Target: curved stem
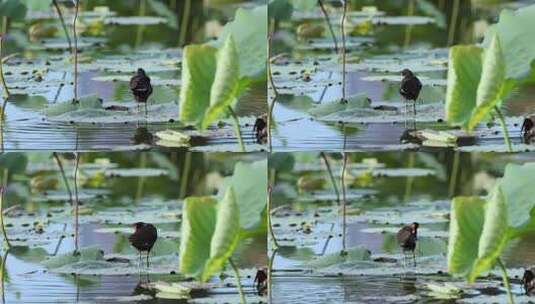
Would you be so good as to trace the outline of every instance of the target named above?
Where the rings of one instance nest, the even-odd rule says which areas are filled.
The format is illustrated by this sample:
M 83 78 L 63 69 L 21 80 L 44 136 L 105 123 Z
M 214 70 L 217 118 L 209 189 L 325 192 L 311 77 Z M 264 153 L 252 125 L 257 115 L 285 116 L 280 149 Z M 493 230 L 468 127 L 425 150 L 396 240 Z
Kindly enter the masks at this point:
M 179 198 L 182 199 L 186 197 L 191 166 L 191 162 L 192 154 L 191 152 L 185 152 L 183 165 L 182 166 L 182 172 L 180 182 L 180 187 Z
M 74 208 L 74 221 L 75 247 L 75 251 L 77 254 L 79 247 L 78 240 L 79 224 L 78 219 L 79 209 L 78 188 L 78 173 L 79 161 L 80 157 L 78 153 L 77 152 L 75 158 L 74 179 L 74 191 L 75 195 Z
M 340 196 L 337 184 L 334 176 L 331 169 L 330 164 L 326 155 L 324 152 L 321 152 L 320 154 L 326 166 L 333 188 L 334 189 L 337 200 L 337 204 L 339 207 L 340 203 Z
M 448 46 L 452 45 L 454 42 L 455 35 L 455 31 L 457 26 L 457 20 L 459 12 L 460 1 L 458 0 L 454 0 L 450 22 L 450 26 L 448 34 Z
M 341 174 L 342 197 L 342 209 L 343 223 L 342 229 L 343 227 L 342 237 L 343 235 L 342 244 L 342 254 L 346 254 L 346 199 L 346 187 L 345 180 L 346 170 L 348 158 L 347 153 L 343 152 L 343 162 Z
M 55 153 L 54 151 L 53 156 L 58 166 L 64 183 L 69 196 L 69 200 L 72 207 L 74 204 L 72 192 L 67 178 L 61 160 L 58 155 L 56 151 Z
M 74 60 L 74 86 L 73 91 L 74 95 L 74 99 L 73 103 L 78 101 L 77 88 L 78 90 L 78 65 L 77 34 L 76 23 L 77 23 L 79 8 L 79 4 L 80 0 L 76 0 L 75 8 L 75 12 L 73 24 L 73 28 L 74 46 L 73 50 Z
M 4 60 L 2 58 L 2 51 L 3 37 L 4 36 L 0 35 L 0 80 L 2 85 L 3 91 L 4 100 L 6 100 L 7 100 L 10 94 L 7 84 L 4 77 L 3 68 L 3 64 Z M 3 117 L 3 111 L 5 107 L 5 101 L 4 102 L 4 106 L 2 106 L 2 119 Z
M 0 224 L 5 243 L 7 246 L 7 248 L 10 248 L 11 246 L 8 238 L 3 219 L 4 215 L 3 212 L 4 198 L 4 194 L 7 188 L 8 176 L 8 169 L 4 169 L 3 173 L 2 188 L 1 190 L 0 188 Z
M 240 296 L 240 302 L 241 304 L 245 304 L 246 303 L 245 296 L 241 283 L 241 280 L 238 268 L 237 267 L 233 261 L 232 258 L 229 258 L 228 261 L 232 268 L 235 273 L 237 286 Z
M 323 0 L 319 0 L 318 2 L 320 6 L 320 8 L 325 18 L 325 20 L 328 26 L 330 33 L 332 37 L 335 49 L 335 52 L 338 53 L 338 45 L 335 33 L 334 32 L 327 10 L 326 10 L 324 5 Z
M 497 106 L 494 109 L 496 113 L 501 126 L 504 134 L 504 139 L 508 148 L 509 153 L 510 152 L 513 152 L 512 144 L 510 138 L 509 139 L 509 134 L 505 120 L 505 119 L 502 113 Z
M 272 303 L 272 276 L 273 266 L 274 260 L 278 251 L 278 248 L 273 251 L 269 260 L 268 269 L 268 295 L 269 303 Z
M 342 0 L 343 2 L 343 12 L 341 20 L 342 42 L 342 96 L 342 102 L 346 102 L 346 43 L 345 30 L 345 26 L 344 28 L 346 18 L 347 10 L 347 0 Z
M 500 268 L 502 272 L 502 277 L 505 287 L 507 291 L 507 294 L 509 298 L 509 304 L 514 304 L 514 298 L 512 292 L 510 283 L 508 277 L 507 271 L 504 264 L 503 263 L 499 257 L 497 260 L 497 263 Z
M 53 4 L 57 12 L 62 26 L 70 49 L 72 52 L 72 45 L 71 41 L 65 21 L 61 10 L 57 2 L 57 0 L 53 0 Z
M 268 228 L 270 233 L 273 250 L 277 250 L 279 246 L 278 245 L 277 240 L 273 231 L 271 220 L 272 199 L 272 185 L 271 183 L 268 187 L 268 191 L 267 214 Z
M 184 46 L 186 42 L 186 38 L 188 27 L 191 9 L 191 0 L 185 0 L 185 2 L 183 12 L 180 29 L 179 38 L 179 45 L 180 47 Z
M 267 63 L 268 75 L 271 86 L 274 93 L 274 97 L 269 105 L 267 121 L 269 147 L 269 151 L 272 151 L 272 130 L 273 116 L 273 112 L 276 101 L 278 97 L 278 91 L 274 82 L 272 73 L 271 64 L 272 37 L 272 32 L 268 37 L 268 54 Z
M 246 152 L 245 146 L 243 140 L 241 133 L 240 125 L 238 116 L 236 114 L 230 106 L 227 107 L 229 108 L 227 108 L 230 114 L 234 121 L 235 125 L 235 132 L 238 139 L 241 152 Z

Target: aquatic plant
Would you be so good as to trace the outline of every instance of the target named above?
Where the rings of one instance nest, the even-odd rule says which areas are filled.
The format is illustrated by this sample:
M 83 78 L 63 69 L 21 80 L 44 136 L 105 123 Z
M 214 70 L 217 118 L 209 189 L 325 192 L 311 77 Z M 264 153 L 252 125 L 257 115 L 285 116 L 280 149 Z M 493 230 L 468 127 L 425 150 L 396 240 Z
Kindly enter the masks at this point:
M 267 176 L 258 172 L 267 172 L 267 161 L 259 161 L 251 164 L 238 163 L 235 168 L 233 176 L 227 179 L 220 191 L 219 199 L 212 197 L 189 197 L 184 200 L 180 250 L 180 272 L 192 276 L 203 282 L 207 281 L 216 273 L 222 270 L 228 262 L 235 274 L 242 304 L 246 302 L 241 284 L 239 271 L 232 259 L 232 255 L 239 244 L 253 235 L 259 233 L 266 234 L 265 217 L 261 216 L 266 213 L 266 192 L 258 189 L 264 189 L 267 182 Z
M 530 30 L 535 24 L 535 4 L 515 11 L 505 10 L 501 13 L 499 22 L 491 27 L 486 34 L 482 46 L 474 45 L 459 45 L 451 48 L 449 56 L 448 81 L 446 96 L 446 119 L 450 124 L 463 126 L 468 131 L 472 130 L 483 120 L 495 114 L 503 128 L 505 140 L 509 151 L 513 151 L 503 115 L 500 109 L 513 89 L 527 82 L 533 81 L 532 75 L 533 71 L 532 63 L 535 58 L 535 46 Z
M 477 197 L 457 197 L 452 200 L 448 252 L 448 269 L 451 274 L 464 277 L 469 282 L 474 282 L 478 276 L 490 270 L 497 265 L 502 271 L 503 280 L 509 295 L 510 303 L 514 302 L 508 278 L 506 269 L 500 257 L 503 251 L 511 241 L 535 231 L 535 201 L 533 201 L 533 189 L 530 184 L 535 175 L 535 163 L 528 163 L 523 165 L 511 164 L 507 165 L 503 178 L 498 181 L 489 196 L 485 198 Z
M 251 10 L 239 9 L 236 13 L 234 21 L 227 24 L 223 30 L 216 45 L 189 45 L 184 48 L 183 55 L 182 84 L 180 95 L 180 120 L 192 124 L 203 130 L 218 119 L 231 116 L 235 124 L 235 132 L 244 153 L 245 149 L 240 131 L 239 121 L 235 111 L 239 99 L 242 95 L 254 81 L 260 81 L 265 79 L 266 63 L 266 49 L 267 26 L 258 26 L 252 27 L 248 25 L 267 16 L 267 6 L 261 6 Z

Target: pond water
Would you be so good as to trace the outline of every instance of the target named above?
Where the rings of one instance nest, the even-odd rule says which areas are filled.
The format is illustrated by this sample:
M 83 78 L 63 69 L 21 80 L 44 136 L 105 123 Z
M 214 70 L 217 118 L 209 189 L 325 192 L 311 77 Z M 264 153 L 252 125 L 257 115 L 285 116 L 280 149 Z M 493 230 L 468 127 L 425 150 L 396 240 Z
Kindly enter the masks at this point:
M 73 99 L 73 69 L 67 43 L 53 7 L 46 11 L 29 12 L 25 22 L 13 21 L 4 40 L 3 55 L 15 55 L 3 65 L 11 95 L 6 104 L 6 118 L 2 126 L 2 149 L 8 151 L 19 150 L 72 150 L 89 151 L 166 149 L 158 143 L 156 132 L 168 129 L 185 132 L 201 139 L 192 143 L 192 150 L 200 149 L 210 151 L 239 151 L 232 121 L 227 119 L 224 123 L 215 124 L 202 134 L 179 122 L 179 94 L 181 83 L 182 46 L 192 43 L 201 43 L 212 40 L 225 23 L 233 19 L 237 9 L 255 7 L 255 2 L 216 6 L 193 4 L 190 21 L 182 32 L 172 26 L 181 15 L 166 8 L 169 20 L 156 14 L 153 8 L 154 1 L 147 1 L 122 3 L 110 1 L 98 5 L 94 3 L 84 4 L 81 15 L 84 32 L 79 36 L 80 53 L 79 57 L 78 96 L 96 95 L 102 100 L 102 104 L 83 111 L 71 112 L 60 107 Z M 255 84 L 241 97 L 236 109 L 244 141 L 249 151 L 263 150 L 263 146 L 257 144 L 253 129 L 255 118 L 266 112 L 266 86 L 260 82 Z M 148 114 L 134 103 L 128 84 L 137 69 L 143 67 L 151 78 L 154 91 L 148 102 Z M 67 23 L 72 22 L 72 11 L 63 7 Z M 46 32 L 51 27 L 57 32 L 51 38 Z M 123 21 L 112 22 L 114 16 L 121 16 Z M 58 112 L 54 114 L 46 112 L 55 107 Z
M 430 5 L 439 11 L 430 11 L 417 4 L 415 9 L 406 3 L 360 2 L 351 6 L 347 57 L 346 94 L 347 98 L 357 95 L 369 97 L 369 103 L 354 104 L 361 110 L 352 108 L 333 110 L 315 116 L 313 111 L 321 105 L 342 99 L 342 64 L 328 31 L 324 29 L 320 38 L 299 34 L 314 26 L 324 27 L 325 20 L 319 8 L 310 13 L 295 13 L 290 21 L 281 22 L 275 34 L 272 49 L 272 68 L 273 78 L 278 94 L 273 111 L 276 122 L 272 143 L 274 151 L 338 151 L 342 149 L 357 151 L 416 149 L 427 151 L 434 149 L 427 146 L 401 144 L 400 140 L 407 129 L 453 130 L 445 123 L 444 109 L 448 63 L 448 45 L 480 43 L 488 25 L 495 22 L 503 8 L 516 8 L 532 4 L 532 1 L 519 1 L 488 5 L 474 1 L 460 1 L 460 9 L 454 32 L 449 25 L 452 13 L 451 2 L 437 1 Z M 533 86 L 523 86 L 515 91 L 509 98 L 504 110 L 511 139 L 517 144 L 521 143 L 520 129 L 523 116 L 533 113 Z M 424 83 L 417 106 L 417 116 L 406 112 L 404 102 L 398 92 L 401 79 L 400 70 L 410 68 Z M 484 152 L 498 152 L 497 146 L 503 145 L 503 134 L 496 121 L 494 126 L 488 126 L 482 123 L 471 133 L 476 137 L 473 150 Z M 340 32 L 341 8 L 328 7 L 335 34 Z M 364 20 L 372 20 L 368 27 L 354 25 Z M 269 90 L 270 103 L 274 98 L 275 94 L 270 85 Z M 337 34 L 337 46 L 341 47 L 341 37 Z M 517 151 L 522 151 L 527 147 L 519 146 Z
M 273 231 L 279 247 L 275 252 L 271 241 L 271 252 L 273 256 L 273 303 L 479 303 L 506 302 L 506 293 L 498 270 L 492 270 L 488 276 L 484 275 L 473 284 L 468 284 L 447 274 L 447 257 L 451 198 L 455 196 L 486 195 L 504 173 L 505 165 L 532 162 L 535 157 L 532 153 L 519 156 L 508 155 L 449 152 L 433 153 L 396 152 L 350 153 L 346 178 L 347 188 L 347 209 L 345 246 L 348 257 L 339 257 L 344 245 L 342 208 L 337 202 L 327 169 L 317 153 L 288 153 L 281 162 L 281 154 L 274 154 L 271 162 L 277 164 L 277 173 L 273 189 L 272 216 Z M 520 284 L 524 268 L 531 266 L 535 256 L 532 236 L 527 236 L 509 244 L 502 256 L 510 278 L 517 303 L 529 302 Z M 414 267 L 411 255 L 403 256 L 395 235 L 401 227 L 413 222 L 420 223 Z M 337 183 L 342 165 L 340 155 L 326 153 Z M 432 290 L 437 286 L 456 286 L 460 293 Z M 288 155 L 292 155 L 293 168 L 289 167 Z
M 239 301 L 234 274 L 227 268 L 222 276 L 215 276 L 198 292 L 192 295 L 192 301 L 160 298 L 152 285 L 159 282 L 193 284 L 179 270 L 179 251 L 183 197 L 215 194 L 224 177 L 231 175 L 237 163 L 263 160 L 264 156 L 252 153 L 248 155 L 185 153 L 154 153 L 111 153 L 83 154 L 80 163 L 80 199 L 78 240 L 81 256 L 77 263 L 73 254 L 75 246 L 75 227 L 68 196 L 61 177 L 51 153 L 6 154 L 18 159 L 17 166 L 11 163 L 4 209 L 7 232 L 12 248 L 2 250 L 2 300 L 7 303 L 174 303 L 215 303 Z M 233 255 L 249 303 L 266 303 L 265 297 L 259 296 L 252 282 L 257 271 L 267 265 L 265 234 L 259 234 L 241 243 Z M 126 239 L 133 231 L 132 224 L 139 221 L 153 223 L 158 230 L 159 237 L 151 253 L 149 269 L 139 265 L 138 254 Z M 72 183 L 73 162 L 71 155 L 60 155 L 68 180 Z M 196 165 L 184 174 L 188 157 Z M 4 157 L 1 167 L 6 169 Z

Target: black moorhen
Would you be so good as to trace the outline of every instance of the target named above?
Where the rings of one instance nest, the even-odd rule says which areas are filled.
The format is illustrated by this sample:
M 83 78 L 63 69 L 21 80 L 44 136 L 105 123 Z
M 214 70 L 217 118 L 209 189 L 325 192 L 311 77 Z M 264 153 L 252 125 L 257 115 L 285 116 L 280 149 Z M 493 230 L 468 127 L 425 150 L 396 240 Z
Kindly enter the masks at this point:
M 414 118 L 416 121 L 416 101 L 419 95 L 422 88 L 422 84 L 419 79 L 415 76 L 411 70 L 407 69 L 402 69 L 401 74 L 403 77 L 400 87 L 400 94 L 404 97 L 406 101 L 413 101 L 413 112 Z M 407 104 L 406 106 L 406 114 L 407 112 Z
M 412 252 L 414 266 L 416 266 L 415 250 L 416 246 L 417 238 L 417 231 L 419 224 L 415 222 L 405 226 L 400 229 L 397 234 L 397 240 L 401 247 L 404 255 L 408 251 Z
M 526 296 L 535 293 L 535 266 L 534 268 L 526 269 L 523 276 L 522 280 L 522 284 L 524 288 Z
M 151 79 L 146 75 L 145 71 L 140 67 L 137 71 L 136 75 L 133 76 L 130 81 L 130 88 L 138 105 L 138 113 L 139 111 L 139 103 L 145 103 L 145 114 L 147 114 L 147 101 L 149 97 L 152 93 L 153 89 L 151 85 Z
M 133 247 L 135 247 L 139 251 L 140 257 L 141 262 L 141 253 L 146 252 L 147 254 L 146 259 L 147 263 L 147 267 L 149 267 L 149 260 L 150 252 L 154 245 L 157 239 L 157 230 L 154 225 L 148 223 L 138 222 L 134 224 L 135 230 L 133 234 L 129 236 L 129 240 Z

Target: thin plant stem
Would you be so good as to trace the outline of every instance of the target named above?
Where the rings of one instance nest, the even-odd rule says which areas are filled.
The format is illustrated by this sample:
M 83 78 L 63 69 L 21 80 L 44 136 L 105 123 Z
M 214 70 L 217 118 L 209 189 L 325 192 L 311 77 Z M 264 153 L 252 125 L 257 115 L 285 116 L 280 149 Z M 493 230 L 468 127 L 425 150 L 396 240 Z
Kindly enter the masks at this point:
M 78 186 L 78 172 L 80 156 L 78 153 L 75 153 L 75 158 L 74 179 L 74 192 L 75 196 L 74 207 L 74 219 L 75 249 L 75 253 L 77 253 L 79 248 L 78 240 L 79 226 L 78 218 L 79 212 Z
M 268 54 L 267 63 L 268 75 L 270 83 L 274 93 L 274 96 L 269 105 L 267 121 L 269 147 L 269 151 L 272 151 L 272 130 L 273 116 L 273 112 L 276 101 L 278 97 L 278 91 L 274 82 L 272 73 L 271 64 L 272 37 L 272 33 L 268 37 Z
M 8 248 L 2 258 L 0 270 L 0 290 L 2 298 L 2 303 L 5 303 L 5 290 L 4 281 L 7 280 L 6 275 L 7 274 L 6 265 L 7 259 L 10 252 L 10 248 Z
M 144 176 L 140 176 L 138 179 L 137 189 L 136 192 L 135 201 L 138 202 L 140 201 L 143 195 L 144 185 L 145 181 L 145 177 Z M 140 168 L 144 168 L 146 167 L 147 159 L 147 153 L 143 153 L 143 151 L 140 156 Z
M 324 5 L 323 0 L 319 0 L 318 2 L 320 6 L 320 8 L 325 18 L 325 20 L 329 29 L 331 36 L 332 37 L 335 49 L 335 52 L 338 53 L 338 45 L 336 35 L 333 29 L 327 10 L 326 10 Z
M 411 39 L 413 26 L 412 24 L 408 24 L 406 27 L 405 32 L 404 48 L 406 48 L 409 46 Z M 415 5 L 415 0 L 409 0 L 409 4 L 408 9 L 407 16 L 412 16 L 414 15 Z
M 191 163 L 192 153 L 190 152 L 185 152 L 183 167 L 180 184 L 180 189 L 179 196 L 182 200 L 186 195 L 187 189 L 189 176 L 190 174 Z
M 188 29 L 189 19 L 191 12 L 191 0 L 185 0 L 183 11 L 183 13 L 181 23 L 179 37 L 179 46 L 184 46 L 186 43 L 186 38 Z
M 65 173 L 64 168 L 60 159 L 58 153 L 54 152 L 53 155 L 54 158 L 59 168 L 63 181 L 69 196 L 69 200 L 72 207 L 74 204 L 73 197 L 68 180 Z
M 346 36 L 344 24 L 345 25 L 347 10 L 347 0 L 342 0 L 343 2 L 343 12 L 341 20 L 342 43 L 341 56 L 342 54 L 342 102 L 346 102 L 346 39 L 345 34 Z
M 509 134 L 505 120 L 505 119 L 502 113 L 498 107 L 495 107 L 494 109 L 496 113 L 504 134 L 503 136 L 509 152 L 513 152 L 512 144 L 510 139 Z
M 460 1 L 458 0 L 454 0 L 453 4 L 452 13 L 450 21 L 450 26 L 448 34 L 448 44 L 446 45 L 450 46 L 454 43 L 456 26 L 457 26 L 457 20 L 459 12 Z
M 511 287 L 508 276 L 507 271 L 505 266 L 500 258 L 498 258 L 497 261 L 497 263 L 500 268 L 502 272 L 502 279 L 507 292 L 507 294 L 509 298 L 509 304 L 514 304 L 514 298 L 512 292 Z
M 271 183 L 268 187 L 268 191 L 267 212 L 267 221 L 268 227 L 270 234 L 272 246 L 273 250 L 277 250 L 279 246 L 273 230 L 271 219 L 272 201 L 272 189 L 273 185 Z
M 458 173 L 459 169 L 460 154 L 459 150 L 454 153 L 454 157 L 452 167 L 452 172 L 450 178 L 449 189 L 448 194 L 449 192 L 449 197 L 452 198 L 455 194 L 455 193 L 457 182 Z
M 53 0 L 53 4 L 57 12 L 62 26 L 67 40 L 69 46 L 69 50 L 73 51 L 72 50 L 72 44 L 69 33 L 68 34 L 68 29 L 65 22 L 61 9 L 59 6 L 59 3 L 58 5 L 57 0 Z
M 341 175 L 342 198 L 342 215 L 343 219 L 342 226 L 343 231 L 342 234 L 342 254 L 346 253 L 346 220 L 346 188 L 345 179 L 348 157 L 347 152 L 343 152 L 343 159 Z
M 237 286 L 240 296 L 240 302 L 241 304 L 245 304 L 246 303 L 245 296 L 241 283 L 241 280 L 238 268 L 237 267 L 233 261 L 232 258 L 229 258 L 228 261 L 232 268 L 235 274 L 236 278 L 236 282 Z
M 324 162 L 332 184 L 333 188 L 334 189 L 337 201 L 337 204 L 339 207 L 340 203 L 340 195 L 336 181 L 332 171 L 331 168 L 329 161 L 325 153 L 323 152 L 320 153 L 320 154 Z
M 75 7 L 75 13 L 73 21 L 73 27 L 74 47 L 72 51 L 72 52 L 74 56 L 74 81 L 73 92 L 74 98 L 73 102 L 76 103 L 78 100 L 78 92 L 77 94 L 78 88 L 78 51 L 77 46 L 78 48 L 77 37 L 77 30 L 76 26 L 78 17 L 79 7 L 80 0 L 76 0 Z
M 8 179 L 8 169 L 4 169 L 3 174 L 2 185 L 2 189 L 0 189 L 0 225 L 2 230 L 3 238 L 4 236 L 4 241 L 8 249 L 9 248 L 11 247 L 7 234 L 4 223 L 4 216 L 3 212 L 4 208 L 3 209 L 5 195 L 4 197 L 4 195 L 7 189 Z
M 139 47 L 143 39 L 143 31 L 145 27 L 144 25 L 139 25 L 137 29 L 135 44 L 136 48 L 140 48 Z M 141 16 L 145 16 L 146 12 L 146 0 L 140 0 L 139 7 L 139 11 L 138 15 Z
M 6 100 L 9 98 L 10 94 L 9 89 L 5 80 L 4 74 L 3 71 L 3 65 L 4 61 L 2 58 L 2 51 L 3 41 L 3 37 L 4 36 L 0 35 L 0 80 L 2 85 L 3 91 L 4 100 Z M 4 109 L 4 106 L 1 108 Z M 3 110 L 2 113 L 3 115 Z
M 239 144 L 241 152 L 246 152 L 246 151 L 243 139 L 241 133 L 239 118 L 238 117 L 232 108 L 233 107 L 228 106 L 227 109 L 229 112 L 234 122 L 235 126 L 235 133 L 238 139 Z
M 269 259 L 268 264 L 268 295 L 269 303 L 272 303 L 272 276 L 274 260 L 278 251 L 278 247 L 277 249 L 273 250 Z

